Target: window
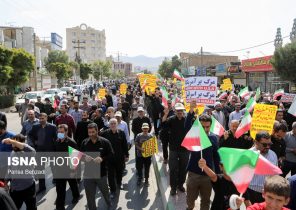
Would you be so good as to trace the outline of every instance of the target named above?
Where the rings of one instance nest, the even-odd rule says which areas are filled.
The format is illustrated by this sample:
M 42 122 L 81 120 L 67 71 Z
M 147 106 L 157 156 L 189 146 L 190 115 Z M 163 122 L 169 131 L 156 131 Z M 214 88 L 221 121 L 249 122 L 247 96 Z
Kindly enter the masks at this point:
M 72 32 L 72 36 L 76 36 L 76 32 Z

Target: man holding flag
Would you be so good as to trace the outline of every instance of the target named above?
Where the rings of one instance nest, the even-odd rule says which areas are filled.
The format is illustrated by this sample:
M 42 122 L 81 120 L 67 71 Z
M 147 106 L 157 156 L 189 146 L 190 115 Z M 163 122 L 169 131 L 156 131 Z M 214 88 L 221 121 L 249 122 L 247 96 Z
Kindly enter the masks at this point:
M 211 180 L 205 173 L 197 164 L 201 158 L 205 159 L 208 164 L 208 167 L 215 171 L 216 173 L 220 173 L 219 163 L 220 159 L 217 152 L 218 148 L 218 142 L 217 137 L 210 133 L 210 129 L 212 121 L 211 117 L 205 114 L 201 115 L 192 125 L 192 120 L 193 114 L 188 113 L 186 118 L 185 127 L 191 126 L 189 131 L 183 141 L 181 145 L 191 151 L 189 162 L 187 167 L 188 175 L 186 183 L 187 189 L 187 210 L 193 210 L 195 205 L 195 201 L 200 194 L 201 199 L 200 210 L 208 210 L 210 207 L 210 199 L 212 188 Z

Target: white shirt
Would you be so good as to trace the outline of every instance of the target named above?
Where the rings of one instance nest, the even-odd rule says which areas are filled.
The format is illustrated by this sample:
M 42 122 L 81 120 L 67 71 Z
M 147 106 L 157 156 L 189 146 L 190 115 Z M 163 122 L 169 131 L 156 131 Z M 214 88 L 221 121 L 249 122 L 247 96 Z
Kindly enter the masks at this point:
M 127 142 L 130 143 L 131 143 L 129 135 L 128 127 L 126 122 L 121 120 L 121 121 L 122 122 L 118 123 L 118 127 L 117 128 L 123 131 L 124 131 L 126 138 Z

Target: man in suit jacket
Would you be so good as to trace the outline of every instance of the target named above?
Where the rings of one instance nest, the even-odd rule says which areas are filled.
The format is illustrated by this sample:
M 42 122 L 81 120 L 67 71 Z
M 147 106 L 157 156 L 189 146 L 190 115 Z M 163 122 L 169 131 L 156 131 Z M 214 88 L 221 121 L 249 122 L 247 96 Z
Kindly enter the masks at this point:
M 54 151 L 54 142 L 57 138 L 57 130 L 56 126 L 47 122 L 47 114 L 43 113 L 42 112 L 39 116 L 39 124 L 34 125 L 28 135 L 28 136 L 31 140 L 37 152 L 50 152 Z M 38 193 L 46 190 L 45 181 L 45 177 L 41 179 L 39 179 L 39 188 Z

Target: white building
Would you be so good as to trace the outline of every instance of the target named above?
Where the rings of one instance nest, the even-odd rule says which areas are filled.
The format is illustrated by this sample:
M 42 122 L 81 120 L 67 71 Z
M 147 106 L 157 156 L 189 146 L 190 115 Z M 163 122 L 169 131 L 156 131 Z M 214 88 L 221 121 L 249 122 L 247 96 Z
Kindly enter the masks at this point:
M 87 63 L 91 63 L 98 60 L 106 60 L 106 43 L 105 30 L 100 31 L 90 27 L 85 24 L 80 24 L 82 25 L 71 28 L 66 28 L 66 50 L 69 57 L 72 62 L 76 59 L 76 53 L 80 57 L 81 61 Z

